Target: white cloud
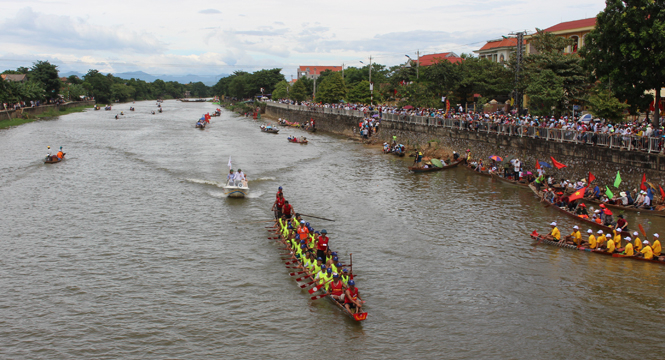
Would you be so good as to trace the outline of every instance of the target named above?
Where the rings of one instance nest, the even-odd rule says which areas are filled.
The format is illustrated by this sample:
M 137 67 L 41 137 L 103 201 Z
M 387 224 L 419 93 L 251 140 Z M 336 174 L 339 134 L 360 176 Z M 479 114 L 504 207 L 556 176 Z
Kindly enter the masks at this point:
M 0 32 L 3 38 L 2 42 L 28 44 L 37 47 L 46 47 L 66 49 L 91 50 L 121 50 L 139 53 L 159 53 L 165 49 L 165 45 L 149 34 L 123 30 L 119 27 L 114 28 L 94 25 L 81 18 L 74 19 L 68 16 L 49 15 L 33 11 L 31 6 L 20 10 L 15 17 L 7 19 L 0 24 Z

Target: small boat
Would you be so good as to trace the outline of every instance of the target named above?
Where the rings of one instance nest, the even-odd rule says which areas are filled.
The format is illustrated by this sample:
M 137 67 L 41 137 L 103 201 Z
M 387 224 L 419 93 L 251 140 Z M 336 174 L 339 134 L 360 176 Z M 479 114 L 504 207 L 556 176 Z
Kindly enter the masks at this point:
M 292 143 L 308 144 L 308 140 L 305 140 L 307 139 L 303 137 L 302 139 L 297 138 L 293 137 L 295 138 L 288 138 L 287 140 Z
M 279 131 L 280 130 L 272 127 L 261 127 L 261 131 L 263 132 L 277 134 Z
M 641 261 L 656 263 L 663 265 L 665 265 L 665 261 L 659 260 L 655 258 L 650 260 L 639 257 L 623 255 L 619 253 L 609 253 L 605 251 L 593 249 L 566 243 L 562 244 L 558 244 L 560 243 L 555 241 L 545 239 L 543 235 L 531 233 L 531 238 L 545 244 L 564 248 L 589 252 L 600 255 L 610 256 L 616 258 L 626 258 Z
M 463 160 L 458 160 L 458 161 L 449 165 L 440 167 L 436 166 L 436 164 L 433 165 L 428 168 L 410 167 L 409 166 L 408 170 L 415 173 L 422 173 L 439 171 L 455 167 L 460 164 Z
M 53 155 L 49 157 L 45 157 L 43 161 L 46 164 L 51 164 L 60 162 L 63 160 L 64 160 L 66 153 L 63 153 L 63 157 L 61 159 L 54 155 Z
M 206 126 L 206 122 L 202 121 L 200 121 L 196 123 L 196 128 L 198 128 L 202 130 L 204 130 Z
M 611 232 L 615 228 L 597 223 L 594 220 L 582 218 L 575 214 L 565 209 L 559 207 L 543 199 L 543 196 L 540 194 L 538 192 L 533 184 L 531 184 L 527 187 L 529 187 L 539 199 L 549 205 L 553 208 L 567 215 L 585 223 L 589 224 L 602 229 L 607 232 Z M 624 236 L 630 236 L 630 231 L 623 231 L 620 233 Z
M 507 183 L 524 187 L 528 187 L 528 184 L 521 182 L 509 179 L 507 179 L 497 174 L 491 174 L 491 177 Z
M 223 186 L 224 192 L 227 197 L 238 198 L 243 198 L 247 196 L 249 192 L 249 188 L 247 182 L 240 183 L 229 181 Z
M 134 107 L 130 107 L 129 111 L 130 110 L 131 111 L 135 111 L 135 108 Z
M 661 217 L 665 217 L 665 211 L 653 210 L 638 208 L 612 204 L 606 203 L 601 202 L 597 200 L 588 198 L 583 198 L 584 201 L 596 204 L 603 204 L 607 207 L 620 210 L 638 212 L 647 214 Z

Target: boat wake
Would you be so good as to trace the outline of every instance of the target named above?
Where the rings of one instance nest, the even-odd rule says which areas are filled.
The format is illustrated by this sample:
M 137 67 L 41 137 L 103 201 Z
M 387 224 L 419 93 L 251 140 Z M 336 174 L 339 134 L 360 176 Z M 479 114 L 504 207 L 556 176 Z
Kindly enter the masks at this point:
M 218 187 L 222 187 L 224 184 L 219 182 L 213 181 L 204 180 L 198 179 L 185 179 L 187 182 L 200 184 L 211 185 Z
M 258 178 L 252 181 L 273 181 L 277 179 L 274 177 L 261 177 L 259 178 Z
M 258 198 L 264 194 L 266 192 L 256 191 L 252 191 L 247 195 L 243 198 L 255 199 L 253 198 Z M 209 192 L 209 195 L 215 198 L 228 198 L 228 196 L 223 192 Z

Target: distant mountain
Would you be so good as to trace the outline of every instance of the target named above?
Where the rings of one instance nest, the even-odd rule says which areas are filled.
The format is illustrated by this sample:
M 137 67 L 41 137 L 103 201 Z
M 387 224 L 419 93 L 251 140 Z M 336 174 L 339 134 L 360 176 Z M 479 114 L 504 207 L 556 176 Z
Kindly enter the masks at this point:
M 143 80 L 147 82 L 153 82 L 158 79 L 165 81 L 175 81 L 184 84 L 190 83 L 201 82 L 208 86 L 214 86 L 221 78 L 229 76 L 228 74 L 212 75 L 194 75 L 190 74 L 186 75 L 154 75 L 146 73 L 142 71 L 135 71 L 133 72 L 127 72 L 112 74 L 115 76 L 124 79 L 129 79 L 133 78 Z M 68 77 L 72 75 L 76 75 L 81 79 L 85 74 L 73 71 L 70 71 L 65 73 L 61 73 L 59 77 Z

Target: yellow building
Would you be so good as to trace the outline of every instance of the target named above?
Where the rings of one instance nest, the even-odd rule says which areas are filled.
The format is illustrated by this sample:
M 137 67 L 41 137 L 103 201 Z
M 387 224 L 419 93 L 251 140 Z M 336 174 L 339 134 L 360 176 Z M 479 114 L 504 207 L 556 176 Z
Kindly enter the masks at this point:
M 573 40 L 573 44 L 564 49 L 564 53 L 575 53 L 586 44 L 586 35 L 595 28 L 596 22 L 596 17 L 560 23 L 543 30 L 546 32 L 552 33 L 558 36 Z M 532 54 L 536 52 L 527 39 L 526 54 Z

